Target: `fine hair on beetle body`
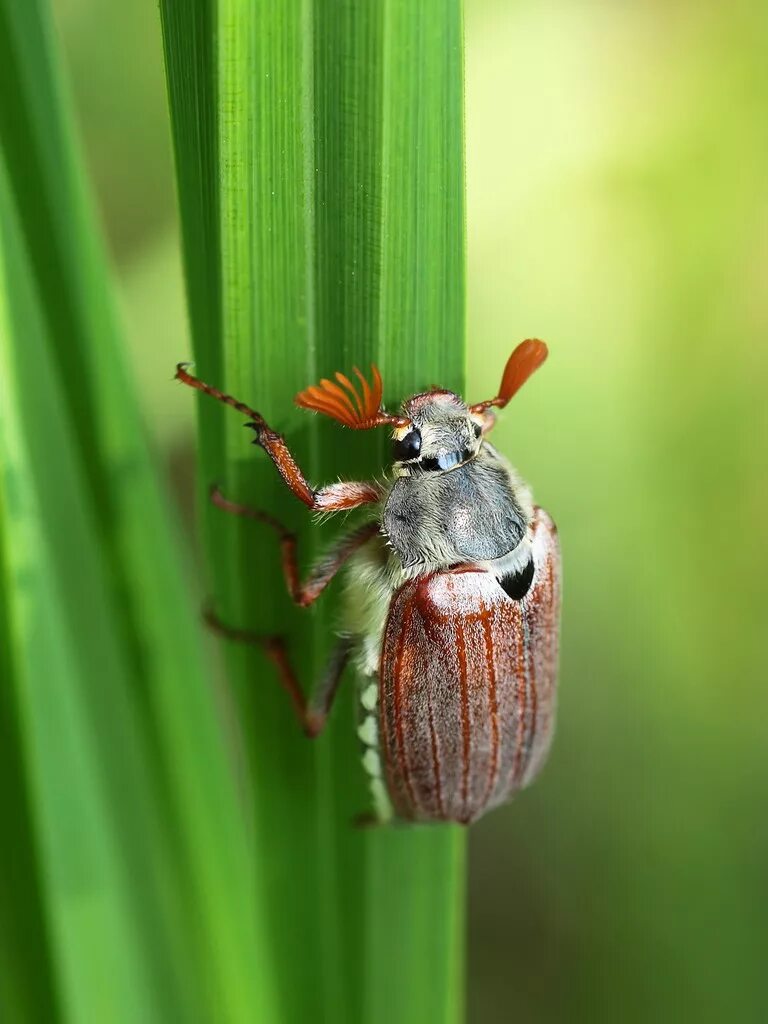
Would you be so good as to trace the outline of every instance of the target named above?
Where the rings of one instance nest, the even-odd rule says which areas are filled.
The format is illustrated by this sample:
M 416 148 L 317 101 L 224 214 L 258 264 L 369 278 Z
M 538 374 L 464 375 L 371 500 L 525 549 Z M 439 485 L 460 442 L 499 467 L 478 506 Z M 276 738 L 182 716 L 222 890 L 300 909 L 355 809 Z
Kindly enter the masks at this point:
M 301 725 L 310 737 L 322 731 L 345 668 L 353 661 L 359 681 L 359 735 L 377 821 L 472 822 L 532 780 L 546 758 L 554 725 L 560 606 L 560 555 L 555 527 L 546 512 L 535 505 L 529 486 L 487 439 L 495 421 L 494 408 L 503 408 L 548 355 L 545 344 L 533 338 L 518 345 L 507 362 L 497 397 L 470 406 L 451 391 L 435 389 L 407 398 L 397 415 L 382 409 L 382 378 L 374 365 L 371 384 L 355 367 L 356 383 L 340 372 L 297 394 L 296 403 L 358 431 L 386 425 L 392 430 L 392 470 L 379 482 L 337 482 L 317 489 L 309 485 L 285 442 L 256 411 L 177 367 L 177 379 L 242 412 L 289 489 L 312 511 L 321 515 L 364 507 L 367 517 L 336 540 L 303 581 L 299 578 L 295 536 L 275 518 L 213 490 L 211 499 L 223 510 L 262 522 L 277 534 L 288 592 L 299 606 L 311 605 L 341 568 L 347 568 L 339 634 L 323 677 L 308 696 L 296 677 L 282 639 L 221 623 L 211 611 L 207 620 L 221 635 L 259 645 L 275 666 Z

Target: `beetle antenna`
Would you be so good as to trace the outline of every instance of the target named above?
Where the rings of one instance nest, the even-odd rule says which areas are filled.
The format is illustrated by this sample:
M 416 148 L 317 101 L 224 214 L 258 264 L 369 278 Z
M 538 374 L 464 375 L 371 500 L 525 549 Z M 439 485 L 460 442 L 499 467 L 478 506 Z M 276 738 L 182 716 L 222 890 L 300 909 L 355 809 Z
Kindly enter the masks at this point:
M 471 413 L 481 413 L 491 407 L 504 408 L 514 395 L 534 372 L 540 367 L 547 357 L 548 351 L 546 344 L 538 339 L 527 339 L 518 345 L 507 360 L 498 394 L 495 398 L 469 406 Z
M 326 415 L 352 429 L 368 429 L 381 425 L 403 426 L 409 422 L 406 418 L 390 415 L 381 408 L 383 388 L 380 372 L 376 366 L 372 365 L 372 385 L 368 382 L 357 367 L 352 368 L 360 384 L 360 390 L 345 374 L 335 372 L 335 382 L 325 378 L 318 385 L 310 386 L 295 396 L 294 402 L 299 406 Z

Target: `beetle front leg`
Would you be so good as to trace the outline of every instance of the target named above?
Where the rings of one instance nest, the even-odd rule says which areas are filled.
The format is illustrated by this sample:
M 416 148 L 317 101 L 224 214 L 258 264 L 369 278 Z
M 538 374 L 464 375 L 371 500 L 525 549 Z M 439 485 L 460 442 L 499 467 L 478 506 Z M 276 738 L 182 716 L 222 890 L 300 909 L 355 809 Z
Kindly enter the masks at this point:
M 364 505 L 378 502 L 381 497 L 381 490 L 376 486 L 368 482 L 339 482 L 314 490 L 310 487 L 289 450 L 283 437 L 270 429 L 260 417 L 246 424 L 256 435 L 253 443 L 263 448 L 275 465 L 283 479 L 293 493 L 313 511 L 328 512 L 351 510 Z
M 324 729 L 340 683 L 343 672 L 354 648 L 354 640 L 349 637 L 340 637 L 334 647 L 321 679 L 308 700 L 292 666 L 282 637 L 273 635 L 263 635 L 256 632 L 227 626 L 211 611 L 205 611 L 206 622 L 215 633 L 231 640 L 261 648 L 277 670 L 280 684 L 288 695 L 296 718 L 308 738 L 316 738 Z
M 283 571 L 288 591 L 294 602 L 301 607 L 307 607 L 315 601 L 353 553 L 380 531 L 377 522 L 366 523 L 352 531 L 341 536 L 313 568 L 305 582 L 300 579 L 297 558 L 297 537 L 278 520 L 266 512 L 226 499 L 215 485 L 210 492 L 211 502 L 226 512 L 264 523 L 275 531 L 280 541 Z
M 253 443 L 263 448 L 274 464 L 282 478 L 294 495 L 313 511 L 329 512 L 353 509 L 365 504 L 376 503 L 381 497 L 381 490 L 373 484 L 365 482 L 336 483 L 316 490 L 310 486 L 281 435 L 272 430 L 260 414 L 235 398 L 205 383 L 187 372 L 184 364 L 177 364 L 176 378 L 186 385 L 198 390 L 233 408 L 250 419 L 247 425 L 256 435 Z

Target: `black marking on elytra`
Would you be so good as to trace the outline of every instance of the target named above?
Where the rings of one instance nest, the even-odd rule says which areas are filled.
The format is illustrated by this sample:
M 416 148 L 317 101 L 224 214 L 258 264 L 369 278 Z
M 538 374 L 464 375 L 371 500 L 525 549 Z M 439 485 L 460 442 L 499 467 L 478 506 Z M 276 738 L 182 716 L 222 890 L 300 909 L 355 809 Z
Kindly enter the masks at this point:
M 533 559 L 531 558 L 523 569 L 518 572 L 507 574 L 499 579 L 499 583 L 502 588 L 512 600 L 521 601 L 529 591 L 533 581 L 535 570 Z

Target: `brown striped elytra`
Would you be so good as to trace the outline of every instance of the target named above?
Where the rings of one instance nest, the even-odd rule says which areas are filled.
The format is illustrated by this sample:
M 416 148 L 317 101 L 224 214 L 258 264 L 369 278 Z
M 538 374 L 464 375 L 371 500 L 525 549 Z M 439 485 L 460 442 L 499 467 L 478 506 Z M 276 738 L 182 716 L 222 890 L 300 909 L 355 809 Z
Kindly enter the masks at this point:
M 555 574 L 551 570 L 557 558 L 557 542 L 552 522 L 541 509 L 534 511 L 532 550 L 537 567 L 530 591 L 522 601 L 510 600 L 491 573 L 460 567 L 417 577 L 400 586 L 390 605 L 382 646 L 381 677 L 382 749 L 391 800 L 398 816 L 409 819 L 471 821 L 503 801 L 532 778 L 546 751 L 551 736 L 557 645 Z M 404 659 L 405 651 L 418 653 Z
M 497 397 L 469 406 L 454 392 L 436 389 L 410 397 L 396 416 L 382 409 L 382 379 L 374 366 L 372 384 L 355 368 L 356 384 L 341 372 L 298 394 L 296 404 L 329 416 L 351 429 L 392 428 L 393 465 L 385 482 L 342 482 L 316 489 L 308 483 L 285 442 L 253 409 L 190 375 L 180 363 L 176 378 L 241 412 L 292 493 L 315 512 L 365 509 L 364 519 L 337 541 L 302 582 L 298 574 L 295 536 L 271 515 L 227 499 L 214 487 L 211 498 L 221 509 L 267 524 L 278 536 L 287 588 L 297 605 L 309 606 L 343 567 L 347 570 L 342 626 L 323 676 L 308 699 L 294 672 L 282 639 L 223 624 L 210 612 L 208 620 L 223 635 L 259 645 L 275 666 L 303 729 L 312 737 L 322 731 L 347 664 L 355 663 L 360 687 L 358 730 L 377 820 L 471 823 L 533 780 L 547 756 L 554 724 L 560 613 L 560 556 L 556 530 L 547 512 L 534 504 L 529 487 L 486 437 L 495 423 L 493 407 L 502 408 L 548 355 L 545 343 L 531 338 L 517 347 L 507 362 Z

